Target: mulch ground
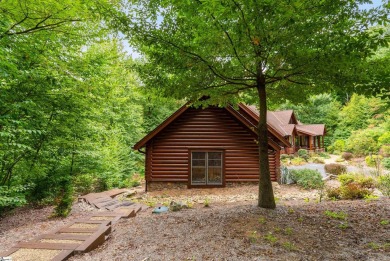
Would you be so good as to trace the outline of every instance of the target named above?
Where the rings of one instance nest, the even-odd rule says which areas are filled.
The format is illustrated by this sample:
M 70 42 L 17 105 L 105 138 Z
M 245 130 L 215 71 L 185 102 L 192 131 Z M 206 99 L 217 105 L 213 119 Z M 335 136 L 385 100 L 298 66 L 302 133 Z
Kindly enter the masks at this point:
M 293 186 L 282 185 L 275 188 L 279 206 L 274 210 L 259 209 L 256 205 L 256 186 L 247 186 L 198 192 L 194 190 L 174 190 L 135 195 L 135 199 L 145 202 L 162 203 L 173 201 L 190 201 L 193 208 L 161 214 L 151 214 L 152 208 L 140 213 L 134 218 L 120 221 L 115 225 L 110 239 L 97 249 L 86 254 L 73 256 L 70 260 L 220 260 L 390 260 L 390 199 L 385 197 L 372 201 L 359 200 L 353 201 L 328 201 L 317 203 L 315 191 L 309 192 Z M 77 216 L 90 211 L 75 203 L 75 208 L 71 216 L 65 220 L 53 222 L 45 217 L 49 210 L 30 211 L 29 216 L 36 214 L 34 219 L 23 218 L 27 210 L 17 212 L 0 220 L 0 250 L 5 250 L 17 241 L 27 238 L 38 228 L 49 227 L 59 222 L 66 223 Z M 331 217 L 332 213 L 345 214 L 343 218 Z M 203 201 L 207 198 L 211 207 L 204 207 Z M 8 239 L 8 234 L 15 239 Z

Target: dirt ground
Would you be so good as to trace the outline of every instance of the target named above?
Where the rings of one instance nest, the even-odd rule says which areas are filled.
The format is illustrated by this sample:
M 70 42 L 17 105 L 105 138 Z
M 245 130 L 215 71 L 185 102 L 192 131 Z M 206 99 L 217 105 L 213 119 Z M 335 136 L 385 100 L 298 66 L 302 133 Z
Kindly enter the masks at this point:
M 381 197 L 377 200 L 339 201 L 328 201 L 318 202 L 318 192 L 303 190 L 293 185 L 283 185 L 273 184 L 278 205 L 275 210 L 260 209 L 256 205 L 257 189 L 255 185 L 218 189 L 169 190 L 157 192 L 144 193 L 140 190 L 132 199 L 152 205 L 168 204 L 172 201 L 182 202 L 192 208 L 161 214 L 152 214 L 152 208 L 138 214 L 135 218 L 125 219 L 114 225 L 113 232 L 105 244 L 90 253 L 74 256 L 70 260 L 182 260 L 390 260 L 390 198 Z M 7 250 L 20 241 L 25 241 L 96 211 L 83 203 L 76 203 L 70 217 L 61 220 L 48 218 L 52 208 L 34 209 L 20 209 L 0 220 L 0 251 Z M 209 207 L 205 207 L 205 201 L 209 203 Z

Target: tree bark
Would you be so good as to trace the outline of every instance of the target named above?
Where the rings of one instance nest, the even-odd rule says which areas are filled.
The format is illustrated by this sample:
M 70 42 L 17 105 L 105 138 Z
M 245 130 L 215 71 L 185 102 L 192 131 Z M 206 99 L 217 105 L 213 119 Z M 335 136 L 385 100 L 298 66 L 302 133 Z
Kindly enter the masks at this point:
M 258 206 L 263 208 L 274 209 L 276 206 L 274 198 L 273 189 L 270 176 L 270 172 L 268 154 L 268 146 L 267 123 L 267 115 L 266 92 L 265 77 L 261 74 L 257 80 L 257 88 L 259 99 L 259 111 L 258 134 L 258 139 L 259 161 L 259 191 Z

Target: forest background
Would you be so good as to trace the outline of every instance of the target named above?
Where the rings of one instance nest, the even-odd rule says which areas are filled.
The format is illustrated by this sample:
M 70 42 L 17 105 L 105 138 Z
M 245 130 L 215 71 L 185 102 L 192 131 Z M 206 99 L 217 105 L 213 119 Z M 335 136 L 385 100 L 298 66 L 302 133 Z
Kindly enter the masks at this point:
M 144 174 L 144 155 L 132 149 L 133 145 L 186 101 L 159 96 L 158 92 L 144 86 L 133 69 L 142 59 L 133 60 L 124 49 L 111 21 L 120 3 L 113 1 L 56 1 L 21 1 L 1 1 L 0 12 L 0 208 L 0 214 L 19 206 L 30 204 L 38 206 L 55 204 L 56 208 L 54 215 L 67 216 L 75 195 L 117 187 L 121 188 L 138 185 Z M 268 102 L 270 110 L 293 109 L 301 122 L 306 124 L 325 123 L 327 130 L 325 142 L 329 153 L 351 152 L 357 156 L 382 153 L 390 155 L 390 110 L 389 101 L 380 97 L 358 95 L 351 92 L 330 92 L 316 95 L 300 97 L 294 102 L 278 97 L 271 97 Z M 389 61 L 390 53 L 386 46 L 377 50 L 375 58 L 381 61 Z M 242 102 L 251 102 L 250 98 L 243 96 Z M 390 162 L 385 158 L 384 166 L 390 168 Z M 388 62 L 386 70 L 390 73 L 390 66 Z

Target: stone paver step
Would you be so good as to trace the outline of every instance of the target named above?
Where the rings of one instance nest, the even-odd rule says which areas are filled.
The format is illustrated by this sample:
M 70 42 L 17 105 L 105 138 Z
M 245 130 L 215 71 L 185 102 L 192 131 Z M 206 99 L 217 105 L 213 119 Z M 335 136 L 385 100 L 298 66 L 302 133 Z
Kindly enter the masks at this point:
M 58 250 L 47 249 L 43 249 L 23 248 L 14 248 L 16 247 L 12 248 L 8 251 L 3 253 L 0 253 L 0 257 L 6 257 L 10 256 L 12 257 L 16 256 L 19 257 L 19 260 L 24 260 L 23 256 L 27 256 L 31 261 L 33 259 L 38 261 L 62 261 L 67 259 L 75 252 L 72 250 L 61 250 L 56 254 L 55 254 L 51 257 L 44 255 L 43 256 L 39 254 L 39 252 L 54 251 L 58 251 Z
M 101 209 L 108 210 L 92 214 L 91 216 L 78 220 L 72 222 L 63 227 L 57 229 L 48 234 L 41 235 L 28 242 L 21 242 L 6 252 L 0 253 L 0 257 L 11 256 L 16 256 L 20 258 L 21 256 L 30 257 L 30 252 L 34 259 L 42 261 L 61 261 L 67 259 L 74 253 L 86 253 L 96 248 L 104 243 L 112 229 L 112 225 L 122 218 L 126 218 L 135 217 L 137 212 L 147 209 L 148 206 L 128 201 L 113 199 L 115 196 L 131 191 L 127 189 L 115 189 L 100 193 L 91 193 L 78 198 L 83 200 L 89 204 Z
M 21 248 L 38 249 L 43 249 L 62 250 L 75 250 L 78 246 L 79 248 L 80 244 L 76 244 L 56 243 L 45 243 L 33 241 L 28 241 L 30 242 L 22 242 L 16 245 L 17 248 Z

